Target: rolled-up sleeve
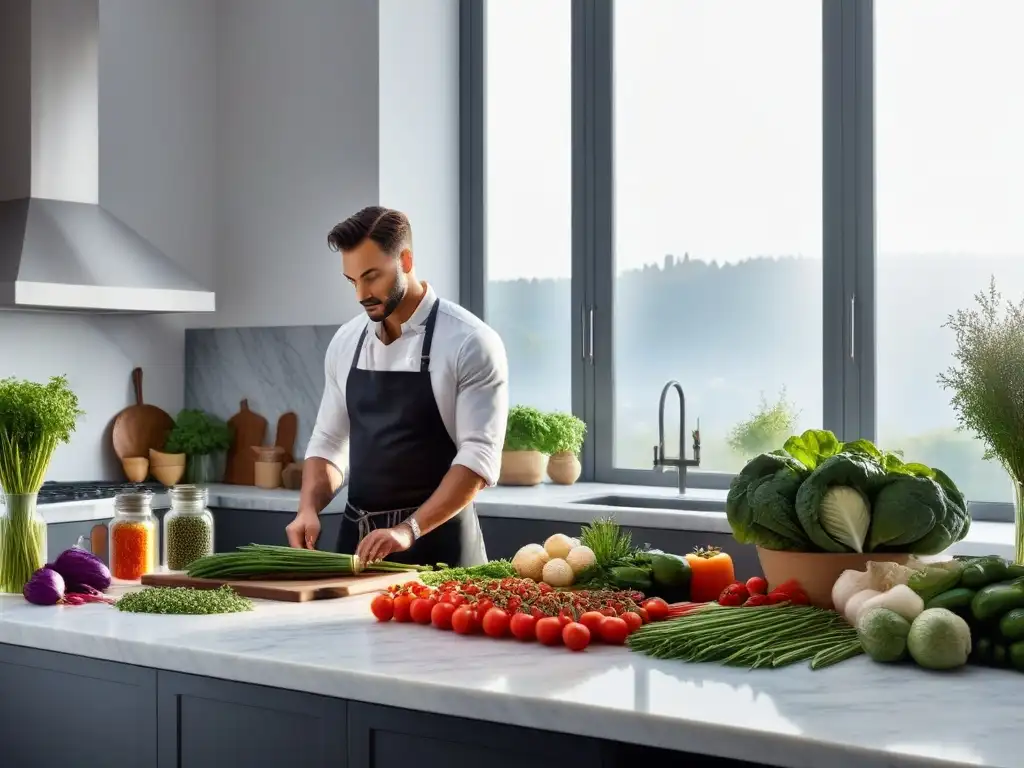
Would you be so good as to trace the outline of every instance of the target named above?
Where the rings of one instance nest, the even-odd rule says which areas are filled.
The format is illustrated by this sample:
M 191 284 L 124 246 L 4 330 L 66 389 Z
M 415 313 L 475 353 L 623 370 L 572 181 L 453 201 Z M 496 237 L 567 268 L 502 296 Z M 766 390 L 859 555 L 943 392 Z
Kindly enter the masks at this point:
M 325 386 L 317 417 L 305 454 L 306 458 L 323 458 L 336 466 L 347 480 L 350 425 L 344 393 L 338 383 L 337 372 L 338 344 L 336 339 L 329 347 L 325 359 Z
M 457 451 L 453 464 L 465 466 L 483 479 L 489 487 L 495 485 L 499 476 L 508 412 L 508 366 L 505 348 L 498 334 L 488 327 L 480 327 L 464 340 L 457 358 L 457 387 L 455 405 L 455 424 Z

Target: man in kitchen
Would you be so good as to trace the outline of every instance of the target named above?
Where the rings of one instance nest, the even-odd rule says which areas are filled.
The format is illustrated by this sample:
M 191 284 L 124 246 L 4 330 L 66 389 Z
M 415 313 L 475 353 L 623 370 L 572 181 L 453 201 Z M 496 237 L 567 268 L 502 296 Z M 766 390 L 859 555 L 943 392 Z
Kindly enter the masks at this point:
M 298 512 L 286 530 L 291 547 L 314 548 L 321 532 L 319 514 L 341 487 L 347 467 L 347 503 L 337 544 L 338 551 L 357 554 L 364 563 L 384 559 L 417 564 L 473 565 L 487 560 L 473 501 L 478 491 L 497 482 L 508 411 L 508 367 L 504 345 L 495 331 L 464 308 L 437 296 L 430 285 L 416 278 L 410 221 L 403 212 L 371 205 L 335 226 L 328 236 L 328 247 L 342 254 L 343 272 L 364 312 L 337 330 L 325 357 L 325 390 L 306 453 Z

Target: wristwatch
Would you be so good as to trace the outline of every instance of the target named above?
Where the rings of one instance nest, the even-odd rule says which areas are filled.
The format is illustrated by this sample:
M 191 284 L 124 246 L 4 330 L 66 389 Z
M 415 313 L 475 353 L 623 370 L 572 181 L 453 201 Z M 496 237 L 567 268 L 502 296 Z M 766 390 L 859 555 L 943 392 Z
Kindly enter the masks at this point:
M 417 541 L 421 534 L 419 523 L 411 516 L 404 521 L 404 524 L 408 526 L 412 533 L 413 541 Z

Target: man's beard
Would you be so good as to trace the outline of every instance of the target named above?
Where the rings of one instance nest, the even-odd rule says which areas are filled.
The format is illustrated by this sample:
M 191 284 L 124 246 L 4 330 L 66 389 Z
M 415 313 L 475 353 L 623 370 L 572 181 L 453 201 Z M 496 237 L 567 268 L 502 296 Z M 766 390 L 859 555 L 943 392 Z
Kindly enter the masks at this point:
M 364 309 L 368 310 L 383 305 L 382 313 L 377 317 L 378 321 L 383 321 L 393 313 L 397 308 L 406 295 L 408 284 L 406 275 L 399 270 L 394 284 L 389 292 L 387 299 L 383 303 L 376 299 L 362 302 Z

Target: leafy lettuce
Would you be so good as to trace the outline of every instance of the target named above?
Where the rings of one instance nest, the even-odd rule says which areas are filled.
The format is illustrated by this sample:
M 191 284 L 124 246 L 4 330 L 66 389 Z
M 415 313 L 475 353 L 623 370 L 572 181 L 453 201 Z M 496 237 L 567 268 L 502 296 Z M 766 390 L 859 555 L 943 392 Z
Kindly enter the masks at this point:
M 726 512 L 736 541 L 778 550 L 840 553 L 854 551 L 843 537 L 834 536 L 835 488 L 851 488 L 869 502 L 870 521 L 863 551 L 905 552 L 922 555 L 939 553 L 966 535 L 971 523 L 966 501 L 954 482 L 942 471 L 917 463 L 908 463 L 897 453 L 883 451 L 865 439 L 844 443 L 827 430 L 811 430 L 789 438 L 782 449 L 754 457 L 733 480 L 727 497 Z

